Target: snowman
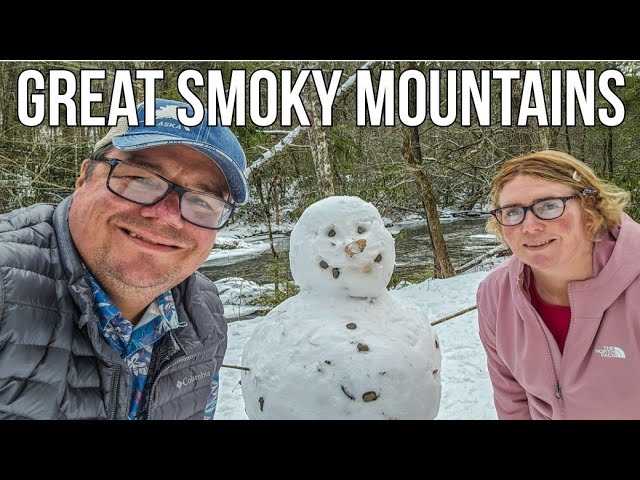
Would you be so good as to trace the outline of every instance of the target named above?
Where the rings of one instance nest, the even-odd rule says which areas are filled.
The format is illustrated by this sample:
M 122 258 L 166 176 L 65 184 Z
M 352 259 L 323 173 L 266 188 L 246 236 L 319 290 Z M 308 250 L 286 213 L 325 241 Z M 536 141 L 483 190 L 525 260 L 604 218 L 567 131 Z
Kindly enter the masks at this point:
M 434 419 L 438 412 L 441 394 L 440 366 L 441 354 L 438 340 L 424 311 L 396 298 L 386 289 L 395 265 L 394 239 L 385 227 L 380 214 L 374 206 L 357 197 L 333 196 L 318 201 L 304 211 L 290 235 L 290 263 L 292 275 L 301 291 L 269 312 L 260 322 L 245 345 L 241 364 L 250 369 L 242 373 L 241 385 L 248 419 Z

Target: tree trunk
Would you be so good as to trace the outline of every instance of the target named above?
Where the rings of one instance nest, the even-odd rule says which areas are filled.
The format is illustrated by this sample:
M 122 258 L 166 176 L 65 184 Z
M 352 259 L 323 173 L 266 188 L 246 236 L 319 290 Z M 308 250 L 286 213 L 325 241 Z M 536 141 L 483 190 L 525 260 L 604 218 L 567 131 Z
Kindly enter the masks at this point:
M 549 129 L 545 127 L 537 127 L 538 131 L 538 136 L 541 148 L 541 150 L 547 150 L 551 148 L 551 144 L 550 135 Z
M 279 187 L 281 182 L 278 176 L 274 180 L 273 196 L 273 200 L 275 211 L 275 224 L 279 226 L 281 222 L 280 201 L 280 191 L 281 191 Z
M 586 135 L 587 129 L 583 127 L 582 130 L 582 135 L 580 153 L 579 159 L 583 161 L 586 161 L 586 149 L 587 137 Z
M 279 256 L 275 248 L 272 226 L 270 209 L 269 204 L 269 194 L 266 200 L 263 191 L 263 185 L 260 177 L 256 176 L 254 180 L 255 185 L 258 192 L 265 220 L 268 227 L 268 233 L 270 245 L 271 252 L 274 259 L 278 259 Z M 276 292 L 278 288 L 277 280 L 275 284 Z
M 245 171 L 245 176 L 250 177 L 256 169 L 260 168 L 266 163 L 270 161 L 278 153 L 293 142 L 293 141 L 302 130 L 303 127 L 297 126 L 279 142 L 269 150 L 262 155 L 248 166 Z M 355 85 L 356 73 L 353 73 L 342 85 L 337 91 L 335 97 L 336 100 L 351 89 Z M 369 61 L 362 65 L 359 69 L 368 69 L 375 65 L 379 61 Z M 309 112 L 307 105 L 305 105 L 305 111 Z M 308 64 L 307 68 L 312 68 L 312 66 Z M 303 95 L 303 101 L 306 99 Z
M 335 195 L 335 191 L 329 155 L 329 150 L 325 130 L 321 125 L 321 118 L 318 101 L 315 97 L 315 92 L 308 89 L 307 93 L 304 98 L 305 110 L 307 111 L 311 125 L 308 129 L 308 134 L 311 151 L 319 192 L 324 196 L 331 196 Z
M 436 201 L 430 179 L 425 170 L 420 166 L 422 162 L 419 127 L 410 127 L 402 125 L 402 154 L 413 173 L 425 211 L 434 257 L 434 278 L 448 278 L 456 275 L 449 256 L 438 215 Z M 409 87 L 409 113 L 415 113 L 415 82 L 410 82 Z
M 571 155 L 572 155 L 572 149 L 571 138 L 569 129 L 568 125 L 565 124 L 564 128 L 565 128 L 566 141 L 567 149 L 567 153 Z
M 614 170 L 613 149 L 613 130 L 610 126 L 607 131 L 606 150 L 606 169 L 609 174 L 612 175 Z

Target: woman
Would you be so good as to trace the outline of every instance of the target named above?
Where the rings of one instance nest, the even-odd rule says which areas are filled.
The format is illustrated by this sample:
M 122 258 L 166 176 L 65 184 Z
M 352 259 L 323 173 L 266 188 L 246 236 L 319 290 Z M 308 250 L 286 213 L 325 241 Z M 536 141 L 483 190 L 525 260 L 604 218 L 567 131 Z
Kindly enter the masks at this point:
M 487 227 L 507 244 L 513 255 L 488 275 L 479 286 L 477 294 L 480 338 L 486 350 L 496 409 L 500 419 L 640 419 L 640 226 L 622 211 L 629 201 L 629 194 L 616 186 L 599 179 L 587 165 L 567 154 L 555 151 L 542 151 L 507 161 L 493 181 L 490 199 L 495 208 Z

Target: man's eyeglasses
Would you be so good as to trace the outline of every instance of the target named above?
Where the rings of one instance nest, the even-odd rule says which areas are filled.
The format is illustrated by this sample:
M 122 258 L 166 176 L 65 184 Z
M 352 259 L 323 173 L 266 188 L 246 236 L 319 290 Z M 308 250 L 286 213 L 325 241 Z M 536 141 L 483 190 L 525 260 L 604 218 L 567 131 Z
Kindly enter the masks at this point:
M 528 206 L 513 206 L 494 209 L 490 212 L 502 226 L 514 226 L 518 225 L 524 221 L 526 214 L 529 210 L 538 218 L 542 220 L 552 220 L 558 218 L 564 213 L 566 206 L 566 202 L 571 199 L 581 198 L 579 194 L 570 196 L 554 197 L 540 200 Z M 586 188 L 581 191 L 583 196 L 592 195 L 598 193 L 594 190 Z
M 169 195 L 173 191 L 178 192 L 181 218 L 190 223 L 203 228 L 216 230 L 222 228 L 226 225 L 237 206 L 214 195 L 191 190 L 176 184 L 148 169 L 118 159 L 106 157 L 100 157 L 93 160 L 110 164 L 110 169 L 107 180 L 107 186 L 108 190 L 120 197 L 137 204 L 145 206 L 153 206 Z

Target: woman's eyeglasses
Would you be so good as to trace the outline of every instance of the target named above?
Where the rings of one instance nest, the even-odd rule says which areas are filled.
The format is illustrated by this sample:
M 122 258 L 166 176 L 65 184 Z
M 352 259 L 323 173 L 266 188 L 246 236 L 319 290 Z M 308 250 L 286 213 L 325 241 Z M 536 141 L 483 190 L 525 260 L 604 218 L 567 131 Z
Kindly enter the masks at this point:
M 558 218 L 564 213 L 566 206 L 566 202 L 572 199 L 580 198 L 581 195 L 570 195 L 572 196 L 553 197 L 540 200 L 528 206 L 514 206 L 498 208 L 491 211 L 490 212 L 502 226 L 516 226 L 524 221 L 527 211 L 531 211 L 536 217 L 542 220 L 552 220 Z M 597 194 L 596 190 L 586 188 L 581 191 L 582 196 L 587 196 Z

